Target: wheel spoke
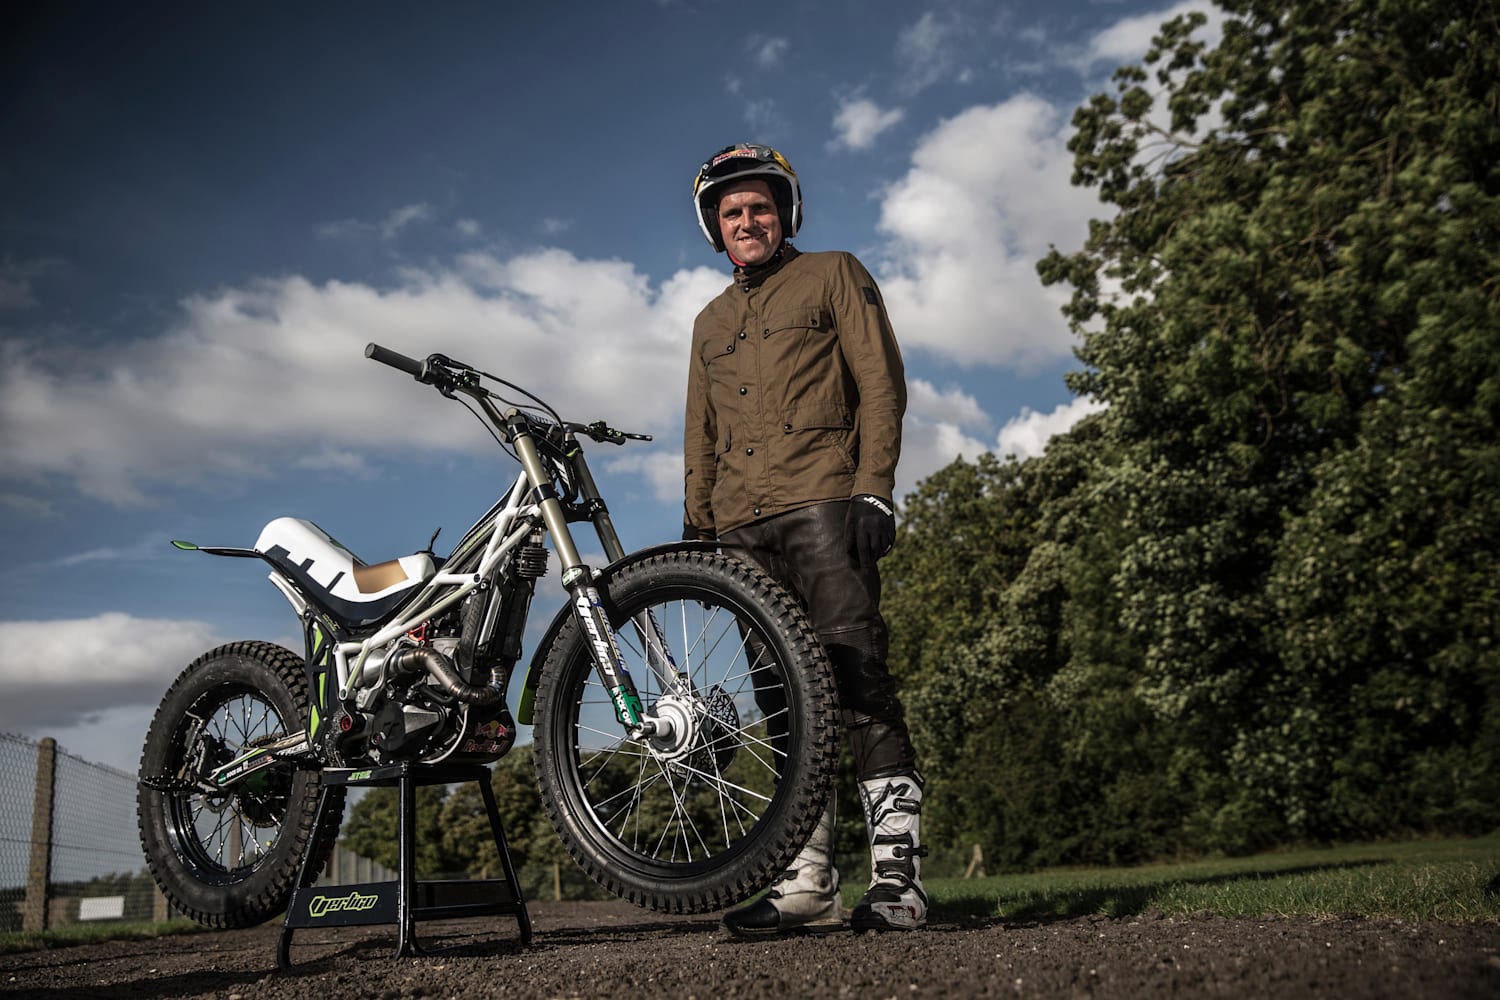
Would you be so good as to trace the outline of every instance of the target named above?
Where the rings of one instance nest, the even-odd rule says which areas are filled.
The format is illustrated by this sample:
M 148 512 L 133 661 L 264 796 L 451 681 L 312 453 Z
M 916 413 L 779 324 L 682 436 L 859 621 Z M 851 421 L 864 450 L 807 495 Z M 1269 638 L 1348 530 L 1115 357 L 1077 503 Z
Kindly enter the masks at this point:
M 659 723 L 649 736 L 619 725 L 612 696 L 594 670 L 589 642 L 575 622 L 547 652 L 537 694 L 536 748 L 543 793 L 556 803 L 554 821 L 566 844 L 602 884 L 618 894 L 656 908 L 700 910 L 738 902 L 783 871 L 810 815 L 821 805 L 836 760 L 831 677 L 823 651 L 793 598 L 735 559 L 690 552 L 670 552 L 624 566 L 608 580 L 608 611 L 624 669 L 635 679 L 645 717 Z M 670 659 L 677 672 L 655 670 Z
M 754 701 L 753 683 L 776 677 L 775 687 L 784 687 L 784 666 L 767 653 L 769 642 L 727 606 L 680 599 L 628 609 L 616 638 L 632 674 L 643 680 L 643 702 L 657 696 L 654 672 L 645 668 L 655 642 L 642 625 L 652 620 L 669 624 L 660 634 L 682 644 L 670 652 L 688 685 L 659 685 L 662 689 L 681 693 L 690 713 L 694 743 L 665 750 L 627 739 L 603 724 L 600 716 L 612 705 L 591 672 L 581 675 L 572 739 L 580 790 L 622 845 L 655 860 L 688 864 L 731 846 L 751 830 L 774 800 L 776 780 L 788 751 L 765 728 L 791 719 L 786 704 L 764 713 Z M 734 707 L 728 710 L 710 703 L 710 694 Z M 727 720 L 714 713 L 732 712 Z
M 284 791 L 276 791 L 274 784 L 265 790 L 240 784 L 220 793 L 207 794 L 197 791 L 172 794 L 168 807 L 179 819 L 170 824 L 178 851 L 197 869 L 215 877 L 237 878 L 270 852 L 278 841 L 285 814 Z M 183 724 L 179 754 L 184 763 L 201 750 L 209 754 L 203 765 L 204 775 L 269 739 L 282 735 L 286 729 L 274 706 L 257 691 L 215 689 L 198 702 L 203 707 L 186 713 L 183 718 L 198 725 Z

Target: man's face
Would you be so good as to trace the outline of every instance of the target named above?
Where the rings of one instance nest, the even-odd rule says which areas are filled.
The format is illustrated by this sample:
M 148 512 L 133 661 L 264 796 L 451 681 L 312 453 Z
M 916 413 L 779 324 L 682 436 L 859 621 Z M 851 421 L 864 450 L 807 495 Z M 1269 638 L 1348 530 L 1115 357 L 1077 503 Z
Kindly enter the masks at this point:
M 768 183 L 763 180 L 745 180 L 727 186 L 718 206 L 718 218 L 724 244 L 730 255 L 741 264 L 754 265 L 767 261 L 779 247 L 782 239 L 782 228 L 777 208 Z

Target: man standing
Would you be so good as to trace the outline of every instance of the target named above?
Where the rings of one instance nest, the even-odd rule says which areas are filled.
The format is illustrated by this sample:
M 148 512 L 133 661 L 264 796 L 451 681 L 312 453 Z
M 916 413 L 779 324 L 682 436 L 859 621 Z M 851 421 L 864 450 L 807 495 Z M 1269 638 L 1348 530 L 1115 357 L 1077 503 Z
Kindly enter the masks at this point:
M 736 547 L 800 597 L 835 670 L 844 727 L 849 736 L 872 850 L 872 884 L 848 917 L 854 929 L 913 929 L 925 925 L 927 900 L 920 878 L 922 785 L 893 678 L 886 664 L 888 637 L 879 609 L 880 579 L 877 564 L 895 542 L 894 483 L 906 397 L 903 362 L 876 283 L 855 256 L 844 252 L 801 253 L 787 241 L 801 226 L 802 202 L 797 176 L 785 158 L 771 147 L 745 143 L 724 148 L 703 165 L 694 182 L 698 225 L 715 250 L 729 254 L 735 279 L 696 319 L 692 343 L 684 440 L 686 538 L 718 539 Z M 769 935 L 791 930 L 830 931 L 845 926 L 833 849 L 833 797 L 807 845 L 766 896 L 725 914 L 724 925 L 736 935 Z

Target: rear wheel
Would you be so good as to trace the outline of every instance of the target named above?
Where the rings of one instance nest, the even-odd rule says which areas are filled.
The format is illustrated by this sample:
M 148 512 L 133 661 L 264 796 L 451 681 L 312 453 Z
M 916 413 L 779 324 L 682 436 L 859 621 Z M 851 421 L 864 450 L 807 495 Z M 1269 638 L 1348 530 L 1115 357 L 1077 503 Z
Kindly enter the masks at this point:
M 140 836 L 151 872 L 166 897 L 180 912 L 208 926 L 230 928 L 256 925 L 284 911 L 306 851 L 315 848 L 326 859 L 342 816 L 342 788 L 324 831 L 313 830 L 321 779 L 319 773 L 276 764 L 216 790 L 205 780 L 214 770 L 248 752 L 306 728 L 307 691 L 302 659 L 284 648 L 263 642 L 239 642 L 215 648 L 188 666 L 169 689 L 152 721 L 142 755 L 137 805 Z
M 539 684 L 534 738 L 539 779 L 548 815 L 575 860 L 598 883 L 621 898 L 658 910 L 693 913 L 723 909 L 755 894 L 786 868 L 814 827 L 830 791 L 837 759 L 837 704 L 829 664 L 799 605 L 771 579 L 743 562 L 710 552 L 685 550 L 653 555 L 622 567 L 599 590 L 618 644 L 648 714 L 672 720 L 672 738 L 630 739 L 614 717 L 610 694 L 599 681 L 576 618 L 565 624 L 547 655 Z M 654 669 L 648 647 L 663 641 L 676 670 Z

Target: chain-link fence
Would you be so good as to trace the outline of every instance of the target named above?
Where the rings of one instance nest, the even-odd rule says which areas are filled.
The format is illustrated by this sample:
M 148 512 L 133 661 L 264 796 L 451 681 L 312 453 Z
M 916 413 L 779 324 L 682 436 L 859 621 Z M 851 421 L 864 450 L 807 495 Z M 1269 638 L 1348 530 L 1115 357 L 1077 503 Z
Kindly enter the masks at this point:
M 10 734 L 0 734 L 0 931 L 41 930 L 77 922 L 117 920 L 143 921 L 167 918 L 167 908 L 144 865 L 134 823 L 135 777 L 116 769 L 83 760 L 57 747 L 51 738 L 35 743 Z
M 0 931 L 14 931 L 22 928 L 33 849 L 33 804 L 39 750 L 36 745 L 7 734 L 0 734 Z
M 37 931 L 79 922 L 165 920 L 171 915 L 146 866 L 138 838 L 135 803 L 136 776 L 111 767 L 86 761 L 59 748 L 51 738 L 35 743 L 18 736 L 0 733 L 0 932 Z M 321 881 L 332 882 L 389 880 L 396 876 L 388 869 L 339 847 Z

